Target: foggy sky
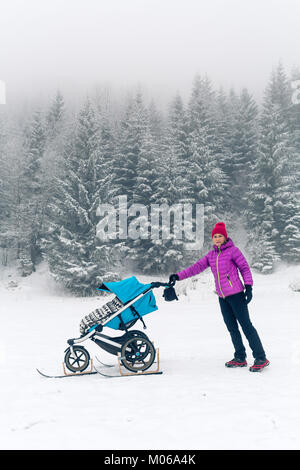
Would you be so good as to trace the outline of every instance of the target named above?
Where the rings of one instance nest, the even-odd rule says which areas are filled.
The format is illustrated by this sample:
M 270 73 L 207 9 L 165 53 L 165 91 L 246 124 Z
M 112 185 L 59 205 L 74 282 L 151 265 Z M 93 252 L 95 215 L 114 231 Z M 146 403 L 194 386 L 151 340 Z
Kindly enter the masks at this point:
M 143 84 L 151 95 L 164 101 L 178 91 L 185 97 L 190 91 L 196 73 L 208 75 L 216 88 L 223 86 L 226 90 L 233 86 L 237 91 L 245 86 L 250 92 L 259 97 L 262 93 L 273 67 L 281 60 L 288 73 L 292 67 L 300 65 L 299 45 L 300 41 L 300 0 L 0 0 L 0 80 L 6 81 L 7 101 L 21 97 L 25 98 L 59 88 L 64 92 L 84 93 L 97 84 L 111 84 L 117 89 Z

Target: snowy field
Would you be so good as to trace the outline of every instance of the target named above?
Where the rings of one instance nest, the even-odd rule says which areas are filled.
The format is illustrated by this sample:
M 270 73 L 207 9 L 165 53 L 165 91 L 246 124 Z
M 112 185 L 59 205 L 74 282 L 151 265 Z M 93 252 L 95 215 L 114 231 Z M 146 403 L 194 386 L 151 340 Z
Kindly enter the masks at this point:
M 271 366 L 260 373 L 250 373 L 248 368 L 226 369 L 223 363 L 233 357 L 231 342 L 222 319 L 210 271 L 203 272 L 194 283 L 190 279 L 175 285 L 181 300 L 168 303 L 162 299 L 162 288 L 155 291 L 159 310 L 145 317 L 148 335 L 160 350 L 162 375 L 108 379 L 98 375 L 53 379 L 42 378 L 36 371 L 36 366 L 49 373 L 62 373 L 61 365 L 67 339 L 79 335 L 78 325 L 82 317 L 110 298 L 73 298 L 56 287 L 43 266 L 29 278 L 20 279 L 12 272 L 5 270 L 0 272 L 1 316 L 0 365 L 1 371 L 0 406 L 1 413 L 0 430 L 1 449 L 200 449 L 300 449 L 300 292 L 291 291 L 289 284 L 300 280 L 300 266 L 289 267 L 281 265 L 273 275 L 265 276 L 254 273 L 254 297 L 249 305 L 252 321 L 261 336 Z M 97 353 L 105 362 L 116 363 L 116 359 L 87 340 L 85 344 L 92 355 Z M 249 364 L 253 359 L 246 340 Z M 138 278 L 142 282 L 148 282 L 149 278 Z

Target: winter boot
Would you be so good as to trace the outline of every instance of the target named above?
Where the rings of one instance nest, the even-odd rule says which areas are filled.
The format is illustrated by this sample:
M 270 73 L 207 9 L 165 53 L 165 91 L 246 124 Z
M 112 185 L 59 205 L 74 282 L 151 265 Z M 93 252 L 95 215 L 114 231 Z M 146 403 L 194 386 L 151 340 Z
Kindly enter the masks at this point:
M 247 363 L 245 359 L 235 358 L 232 359 L 232 360 L 225 363 L 225 366 L 230 368 L 239 367 L 243 367 L 247 366 Z
M 270 363 L 266 358 L 262 360 L 256 359 L 255 359 L 254 363 L 249 369 L 250 371 L 255 372 L 261 371 L 263 368 L 267 367 Z

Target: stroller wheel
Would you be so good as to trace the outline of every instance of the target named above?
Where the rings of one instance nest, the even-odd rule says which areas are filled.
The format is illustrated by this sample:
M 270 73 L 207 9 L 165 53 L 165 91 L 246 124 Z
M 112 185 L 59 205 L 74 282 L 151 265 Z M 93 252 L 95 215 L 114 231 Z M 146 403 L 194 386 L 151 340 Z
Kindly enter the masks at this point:
M 144 333 L 142 331 L 136 330 L 131 330 L 130 332 L 129 330 L 127 334 L 128 338 L 133 337 L 138 337 L 136 336 L 147 339 L 149 340 L 148 336 Z
M 144 338 L 143 336 L 134 336 L 126 341 L 123 345 L 121 351 L 121 361 L 125 368 L 133 372 L 145 371 L 152 365 L 155 359 L 155 349 L 153 345 L 148 338 Z
M 88 352 L 84 347 L 80 346 L 73 346 L 74 355 L 71 350 L 71 348 L 68 348 L 66 353 L 65 356 L 64 361 L 68 369 L 73 372 L 83 372 L 88 366 L 90 362 L 90 356 Z

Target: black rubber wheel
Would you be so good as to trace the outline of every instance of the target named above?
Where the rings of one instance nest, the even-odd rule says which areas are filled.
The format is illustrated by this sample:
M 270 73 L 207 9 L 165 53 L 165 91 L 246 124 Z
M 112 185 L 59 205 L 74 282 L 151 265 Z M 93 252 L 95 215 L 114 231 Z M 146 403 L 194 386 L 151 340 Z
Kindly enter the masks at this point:
M 155 359 L 156 352 L 154 346 L 149 339 L 142 336 L 134 336 L 126 341 L 123 345 L 121 351 L 121 361 L 125 368 L 133 372 L 138 372 L 147 370 L 153 363 Z
M 126 340 L 133 337 L 138 337 L 143 338 L 149 341 L 150 343 L 150 341 L 147 335 L 144 333 L 138 330 L 132 330 L 127 332 Z M 143 357 L 145 357 L 148 355 L 149 351 L 149 345 L 146 345 L 143 352 Z
M 141 337 L 149 340 L 148 336 L 144 333 L 142 331 L 136 330 L 130 330 L 132 331 L 128 331 L 127 336 L 128 338 L 133 337 Z
M 65 355 L 64 361 L 68 369 L 73 372 L 83 372 L 88 366 L 90 362 L 90 356 L 87 350 L 82 346 L 73 346 L 74 355 L 69 347 Z

